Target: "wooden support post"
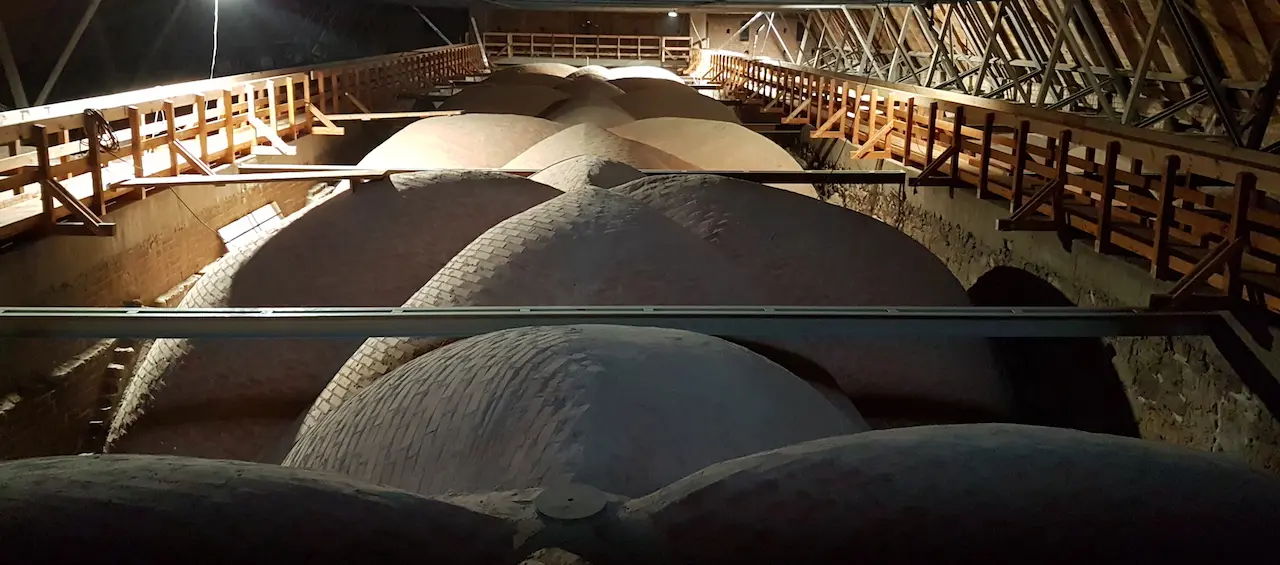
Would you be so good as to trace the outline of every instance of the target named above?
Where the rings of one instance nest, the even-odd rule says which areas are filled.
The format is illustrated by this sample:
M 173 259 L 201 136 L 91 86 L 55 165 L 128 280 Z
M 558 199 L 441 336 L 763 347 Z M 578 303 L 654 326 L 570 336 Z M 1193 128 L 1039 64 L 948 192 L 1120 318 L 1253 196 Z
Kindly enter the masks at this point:
M 266 80 L 267 94 L 267 100 L 269 115 L 269 124 L 271 133 L 278 135 L 279 130 L 278 123 L 279 110 L 277 104 L 277 89 L 274 80 Z
M 1243 241 L 1245 250 L 1249 247 L 1250 235 L 1248 212 L 1255 193 L 1257 179 L 1255 174 L 1247 172 L 1242 172 L 1237 175 L 1234 189 L 1232 211 L 1226 235 L 1227 241 Z M 1232 300 L 1242 299 L 1244 284 L 1242 261 L 1243 251 L 1228 259 L 1225 268 L 1225 290 L 1228 297 Z
M 311 112 L 312 104 L 312 94 L 310 77 L 303 82 L 303 96 L 306 102 L 304 105 L 304 119 L 303 130 L 310 134 L 313 124 L 313 117 Z
M 51 163 L 47 128 L 42 124 L 36 124 L 32 126 L 37 156 L 37 168 L 40 181 L 40 186 L 42 206 L 42 216 L 45 229 L 52 230 L 56 222 L 54 215 L 54 198 L 52 190 L 45 181 L 52 179 L 51 170 Z
M 87 158 L 92 186 L 92 212 L 99 216 L 106 215 L 106 201 L 104 191 L 102 154 L 100 125 L 96 114 L 86 110 L 84 117 L 84 127 L 88 151 Z
M 1051 194 L 1052 200 L 1052 219 L 1058 226 L 1061 234 L 1065 234 L 1068 227 L 1065 215 L 1064 197 L 1069 180 L 1068 170 L 1069 154 L 1071 146 L 1072 130 L 1063 130 L 1059 135 L 1059 149 L 1055 179 L 1058 188 Z
M 1163 278 L 1168 271 L 1167 266 L 1170 254 L 1169 245 L 1169 235 L 1175 212 L 1174 206 L 1177 177 L 1177 172 L 1180 166 L 1179 156 L 1171 155 L 1166 158 L 1165 166 L 1158 189 L 1158 212 L 1155 220 L 1151 262 L 1151 275 L 1156 278 Z
M 341 105 L 340 95 L 341 93 L 339 72 L 333 72 L 330 77 L 331 82 L 330 95 L 332 98 L 332 103 L 329 110 L 326 112 L 337 113 L 341 113 L 342 106 Z
M 1111 241 L 1112 221 L 1112 212 L 1116 191 L 1116 174 L 1121 145 L 1119 141 L 1112 141 L 1107 144 L 1102 178 L 1103 192 L 1097 204 L 1098 233 L 1095 242 L 1095 251 L 1099 253 L 1110 253 L 1112 249 Z
M 233 100 L 233 93 L 229 90 L 224 90 L 222 100 L 224 123 L 224 134 L 227 146 L 224 158 L 226 164 L 234 164 L 236 157 L 235 122 Z
M 842 137 L 847 131 L 848 105 L 848 101 L 850 94 L 848 81 L 843 81 L 842 85 L 839 91 L 839 95 L 841 100 L 840 109 L 839 130 Z
M 984 199 L 989 198 L 991 194 L 989 190 L 989 181 L 992 153 L 992 147 L 995 122 L 995 112 L 988 112 L 984 119 L 984 129 L 982 137 L 982 145 L 980 159 L 978 184 L 976 194 L 979 199 Z
M 167 136 L 165 140 L 168 145 L 167 149 L 170 159 L 170 166 L 168 174 L 174 177 L 180 173 L 179 166 L 179 155 L 172 145 L 177 139 L 176 130 L 176 119 L 174 115 L 174 103 L 170 100 L 164 101 L 163 111 L 165 115 Z
M 886 96 L 886 105 L 885 109 L 886 117 L 886 124 L 889 128 L 884 138 L 884 151 L 888 152 L 892 159 L 892 138 L 894 133 L 893 128 L 896 118 L 896 102 L 892 92 Z
M 250 137 L 249 144 L 251 154 L 258 143 L 258 133 L 256 128 L 252 127 L 254 119 L 257 119 L 256 102 L 256 90 L 252 83 L 245 84 L 245 97 L 247 104 L 246 123 L 250 125 Z
M 207 100 L 204 93 L 195 95 L 194 103 L 196 111 L 197 127 L 197 136 L 200 153 L 199 154 L 203 163 L 208 163 L 210 159 L 208 144 L 208 129 Z
M 308 101 L 314 103 L 323 113 L 329 113 L 328 100 L 326 88 L 326 77 L 324 71 L 317 71 L 315 75 L 317 83 L 317 90 L 319 97 L 318 101 L 311 101 L 308 95 Z
M 1015 135 L 1014 160 L 1010 210 L 1011 214 L 1022 207 L 1023 197 L 1023 191 L 1025 187 L 1025 170 L 1029 155 L 1027 150 L 1029 133 L 1031 128 L 1031 122 L 1024 120 L 1019 123 Z
M 135 106 L 129 106 L 127 110 L 128 117 L 131 133 L 131 140 L 130 149 L 132 160 L 134 177 L 145 177 L 143 147 L 144 141 L 142 133 L 142 118 L 140 110 Z M 137 189 L 130 193 L 137 199 L 145 198 L 145 189 Z
M 860 83 L 856 90 L 854 117 L 853 125 L 851 135 L 851 143 L 857 145 L 861 137 L 862 105 L 862 98 L 865 86 Z
M 951 182 L 948 187 L 949 197 L 954 197 L 954 189 L 956 184 L 960 182 L 960 157 L 963 152 L 963 144 L 964 140 L 962 129 L 964 122 L 964 106 L 957 105 L 955 112 L 952 135 L 952 142 L 953 146 L 956 150 L 952 153 L 950 172 Z
M 299 135 L 296 108 L 296 102 L 295 83 L 293 77 L 291 76 L 286 79 L 286 102 L 288 106 L 287 113 L 291 141 L 296 141 Z
M 933 162 L 934 149 L 937 137 L 936 131 L 939 108 L 936 101 L 931 101 L 929 107 L 929 115 L 927 135 L 925 158 L 924 162 L 926 165 Z
M 913 163 L 912 152 L 914 129 L 915 105 L 915 97 L 911 97 L 907 99 L 906 112 L 906 120 L 904 130 L 904 134 L 903 155 L 902 162 L 909 166 Z
M 868 103 L 867 137 L 870 138 L 877 129 L 878 117 L 879 98 L 877 89 L 872 89 L 871 92 Z

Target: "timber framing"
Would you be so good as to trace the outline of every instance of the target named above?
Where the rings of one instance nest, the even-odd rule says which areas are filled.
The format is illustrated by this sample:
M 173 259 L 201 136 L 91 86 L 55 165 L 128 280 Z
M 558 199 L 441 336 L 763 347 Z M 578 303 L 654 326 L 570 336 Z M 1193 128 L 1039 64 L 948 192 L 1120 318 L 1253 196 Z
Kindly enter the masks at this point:
M 145 198 L 148 191 L 167 186 L 162 179 L 210 178 L 217 169 L 250 155 L 289 155 L 297 151 L 290 143 L 308 135 L 340 135 L 345 131 L 333 122 L 431 117 L 451 112 L 371 112 L 371 108 L 396 108 L 400 97 L 428 91 L 436 83 L 483 71 L 484 61 L 479 45 L 460 45 L 421 50 L 312 67 L 198 81 L 0 113 L 0 144 L 9 150 L 0 159 L 0 241 L 31 234 L 113 235 L 115 226 L 101 219 L 110 208 Z
M 838 135 L 855 145 L 854 158 L 889 160 L 919 172 L 914 186 L 946 186 L 956 198 L 966 197 L 955 190 L 972 188 L 976 198 L 1009 200 L 1010 218 L 1000 223 L 1000 230 L 1054 230 L 1068 247 L 1073 239 L 1090 238 L 1096 251 L 1136 256 L 1146 260 L 1154 277 L 1183 281 L 1166 303 L 1184 304 L 1192 290 L 1206 288 L 1234 299 L 1248 299 L 1280 312 L 1280 216 L 1275 201 L 1280 198 L 1280 156 L 1030 106 L 1022 104 L 825 71 L 719 51 L 710 55 L 712 72 L 720 74 L 725 96 L 758 97 L 785 114 L 804 102 L 834 95 L 824 84 L 839 85 L 829 106 L 849 108 L 846 118 L 828 127 L 829 117 L 810 116 L 809 125 Z
M 1116 121 L 1217 138 L 1229 144 L 1256 149 L 1280 144 L 1280 128 L 1275 113 L 1280 77 L 1280 0 L 991 0 L 985 1 L 843 6 L 836 10 L 813 10 L 811 16 L 824 26 L 809 66 L 886 81 L 949 90 L 1034 106 L 1102 117 Z

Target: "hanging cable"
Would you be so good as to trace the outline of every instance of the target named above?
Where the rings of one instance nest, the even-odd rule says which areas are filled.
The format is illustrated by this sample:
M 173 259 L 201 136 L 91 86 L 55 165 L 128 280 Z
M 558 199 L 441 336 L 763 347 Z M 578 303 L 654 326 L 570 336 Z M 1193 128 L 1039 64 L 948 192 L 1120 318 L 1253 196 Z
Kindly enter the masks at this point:
M 220 0 L 214 0 L 214 13 L 213 36 L 213 45 L 209 78 L 211 79 L 215 77 L 216 62 L 218 51 L 218 41 L 220 18 Z

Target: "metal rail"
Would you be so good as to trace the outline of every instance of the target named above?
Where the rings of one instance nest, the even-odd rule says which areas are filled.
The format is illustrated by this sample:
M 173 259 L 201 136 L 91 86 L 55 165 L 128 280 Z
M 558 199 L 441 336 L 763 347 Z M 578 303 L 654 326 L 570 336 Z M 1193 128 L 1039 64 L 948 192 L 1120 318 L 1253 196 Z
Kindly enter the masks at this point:
M 464 337 L 516 327 L 543 325 L 606 324 L 666 327 L 732 337 L 848 337 L 871 338 L 890 336 L 1043 337 L 1171 336 L 1208 334 L 1220 320 L 1219 313 L 1155 312 L 1127 309 L 1032 308 L 829 307 L 783 307 L 761 306 L 723 307 L 608 306 L 600 307 L 353 308 L 243 308 L 215 309 L 87 308 L 0 308 L 0 337 L 17 338 L 340 338 L 382 336 L 431 337 Z
M 241 339 L 264 338 L 357 338 L 383 336 L 462 338 L 517 327 L 554 325 L 607 324 L 681 329 L 743 341 L 776 338 L 850 338 L 871 340 L 905 336 L 995 338 L 1091 338 L 1133 336 L 1208 336 L 1245 385 L 1274 413 L 1280 413 L 1280 370 L 1257 336 L 1270 337 L 1266 330 L 1248 327 L 1231 312 L 1164 312 L 1124 309 L 1038 308 L 819 307 L 781 307 L 759 306 L 719 307 L 608 306 L 598 307 L 351 308 L 246 308 L 218 309 L 76 308 L 0 308 L 0 338 L 206 338 Z
M 900 184 L 906 181 L 906 171 L 821 170 L 786 171 L 782 170 L 694 170 L 640 169 L 645 176 L 702 174 L 723 176 L 760 183 L 817 183 L 824 184 L 847 183 L 880 184 Z M 256 174 L 333 172 L 338 174 L 368 172 L 367 168 L 339 165 L 306 165 L 246 164 L 238 166 L 240 173 Z M 526 177 L 537 173 L 541 169 L 458 169 L 436 168 L 394 168 L 376 171 L 386 175 L 403 173 L 464 171 L 469 172 L 497 172 Z

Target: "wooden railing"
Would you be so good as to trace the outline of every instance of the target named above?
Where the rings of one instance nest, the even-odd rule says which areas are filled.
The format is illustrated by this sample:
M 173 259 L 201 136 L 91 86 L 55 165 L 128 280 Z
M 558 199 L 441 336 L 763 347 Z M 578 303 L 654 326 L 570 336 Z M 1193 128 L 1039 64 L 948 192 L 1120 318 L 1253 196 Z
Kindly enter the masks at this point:
M 587 35 L 583 34 L 523 33 L 487 32 L 483 35 L 486 52 L 490 58 L 514 57 L 640 60 L 657 61 L 661 63 L 682 63 L 690 60 L 691 44 L 690 38 L 686 36 Z
M 1179 281 L 1158 303 L 1187 301 L 1193 288 L 1207 284 L 1223 291 L 1229 299 L 1246 298 L 1280 312 L 1280 207 L 1274 197 L 1280 194 L 1280 156 L 1228 147 L 1075 115 L 1040 110 L 1009 103 L 800 67 L 769 60 L 752 60 L 738 53 L 706 53 L 711 58 L 710 75 L 726 92 L 785 115 L 784 122 L 813 125 L 812 137 L 844 138 L 857 146 L 853 158 L 889 159 L 919 169 L 916 186 L 938 186 L 967 189 L 979 198 L 1007 200 L 1011 215 L 997 229 L 1058 232 L 1065 245 L 1074 237 L 1089 236 L 1098 252 L 1136 255 L 1146 260 L 1153 276 Z
M 115 186 L 119 182 L 140 177 L 212 172 L 212 167 L 249 154 L 289 154 L 292 149 L 287 142 L 312 133 L 339 134 L 343 129 L 334 125 L 329 115 L 395 107 L 397 96 L 423 91 L 435 81 L 482 70 L 485 63 L 477 45 L 435 48 L 312 67 L 193 82 L 0 113 L 0 158 L 0 241 L 31 231 L 110 236 L 114 227 L 101 219 L 113 202 L 146 198 L 146 188 Z

